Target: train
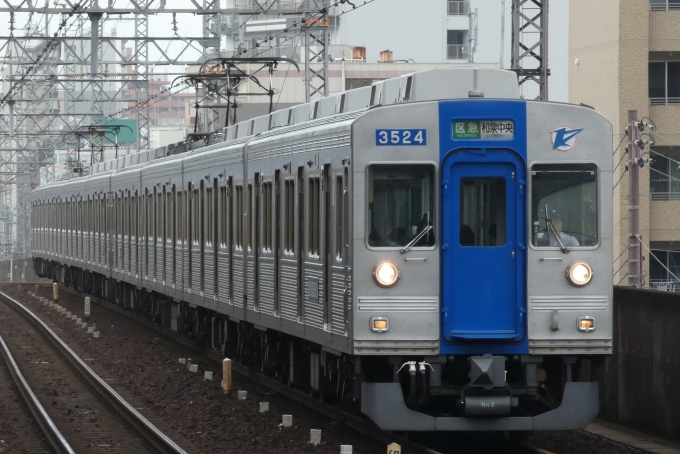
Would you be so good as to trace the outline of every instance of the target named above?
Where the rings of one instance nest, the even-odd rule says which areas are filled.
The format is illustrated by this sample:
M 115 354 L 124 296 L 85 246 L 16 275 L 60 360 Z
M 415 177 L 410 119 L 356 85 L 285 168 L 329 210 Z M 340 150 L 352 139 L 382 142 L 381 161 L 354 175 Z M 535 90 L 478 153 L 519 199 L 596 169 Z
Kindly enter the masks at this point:
M 599 412 L 599 378 L 612 351 L 612 124 L 590 106 L 523 99 L 515 72 L 485 67 L 442 67 L 388 79 L 228 126 L 207 142 L 182 143 L 105 162 L 32 190 L 32 254 L 36 273 L 150 317 L 167 328 L 313 395 L 354 406 L 382 429 L 394 431 L 528 431 L 584 428 Z

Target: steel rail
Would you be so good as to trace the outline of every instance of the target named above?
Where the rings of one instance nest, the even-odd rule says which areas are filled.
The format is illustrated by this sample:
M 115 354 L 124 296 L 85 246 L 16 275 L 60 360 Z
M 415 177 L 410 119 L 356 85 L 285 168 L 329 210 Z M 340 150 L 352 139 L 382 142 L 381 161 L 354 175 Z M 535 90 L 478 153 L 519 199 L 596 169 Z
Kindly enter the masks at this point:
M 361 416 L 324 403 L 302 391 L 288 387 L 275 379 L 236 362 L 232 362 L 232 371 L 307 407 L 316 412 L 336 421 L 341 422 L 354 430 L 381 442 L 388 444 L 394 442 L 400 444 L 404 452 L 415 454 L 444 454 L 439 451 L 407 439 L 401 436 L 381 430 L 370 421 Z M 202 349 L 189 340 L 179 337 L 173 332 L 145 318 L 132 313 L 114 304 L 105 301 L 75 289 L 58 284 L 60 289 L 77 296 L 82 297 L 89 296 L 92 302 L 115 312 L 131 320 L 157 332 L 170 340 L 190 349 L 195 352 L 220 365 L 223 358 L 219 352 Z
M 21 372 L 2 336 L 0 336 L 0 351 L 8 367 L 10 373 L 24 402 L 46 438 L 51 448 L 59 454 L 75 454 L 75 452 L 61 433 L 47 413 Z
M 55 349 L 74 370 L 89 384 L 96 395 L 115 409 L 118 414 L 126 421 L 147 441 L 164 454 L 186 454 L 186 452 L 156 427 L 123 398 L 107 383 L 100 377 L 60 338 L 38 317 L 22 304 L 0 290 L 0 300 L 8 304 L 15 309 L 34 326 L 38 329 L 40 333 Z

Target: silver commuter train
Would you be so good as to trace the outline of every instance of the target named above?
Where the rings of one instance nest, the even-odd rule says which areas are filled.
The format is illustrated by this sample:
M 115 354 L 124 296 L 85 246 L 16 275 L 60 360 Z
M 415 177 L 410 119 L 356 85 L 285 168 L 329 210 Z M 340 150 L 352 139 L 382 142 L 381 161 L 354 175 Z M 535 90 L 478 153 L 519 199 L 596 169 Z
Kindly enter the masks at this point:
M 165 149 L 96 165 L 86 176 L 56 182 L 33 190 L 32 248 L 36 272 L 149 315 L 159 322 L 292 384 L 319 394 L 361 403 L 361 411 L 385 430 L 538 430 L 584 428 L 599 410 L 597 377 L 612 347 L 612 200 L 611 123 L 589 107 L 522 100 L 514 73 L 495 69 L 453 68 L 418 72 L 287 109 L 225 128 L 223 141 L 164 157 Z

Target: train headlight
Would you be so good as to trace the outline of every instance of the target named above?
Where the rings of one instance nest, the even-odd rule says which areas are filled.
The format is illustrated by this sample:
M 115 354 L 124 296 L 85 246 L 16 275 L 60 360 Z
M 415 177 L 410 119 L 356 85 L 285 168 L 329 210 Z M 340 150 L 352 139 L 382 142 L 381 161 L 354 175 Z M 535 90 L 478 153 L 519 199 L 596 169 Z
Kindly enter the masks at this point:
M 580 261 L 573 261 L 568 267 L 566 273 L 566 277 L 570 284 L 576 287 L 582 287 L 589 283 L 593 277 L 593 273 L 591 267 L 587 263 Z
M 392 287 L 397 282 L 399 275 L 398 270 L 394 264 L 388 261 L 385 261 L 378 264 L 373 271 L 373 276 L 376 283 L 380 286 L 385 288 Z

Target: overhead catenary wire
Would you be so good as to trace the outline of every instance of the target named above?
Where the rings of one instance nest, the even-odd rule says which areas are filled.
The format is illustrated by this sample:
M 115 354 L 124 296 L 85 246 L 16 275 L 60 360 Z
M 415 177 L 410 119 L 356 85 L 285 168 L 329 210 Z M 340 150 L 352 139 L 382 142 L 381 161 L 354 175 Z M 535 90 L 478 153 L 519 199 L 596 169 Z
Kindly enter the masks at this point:
M 618 145 L 617 146 L 614 150 L 612 154 L 613 155 L 615 155 L 621 145 L 627 136 L 628 135 L 624 133 L 622 138 Z
M 626 245 L 626 246 L 616 259 L 615 258 L 614 263 L 616 263 L 628 249 L 628 245 Z
M 623 280 L 628 276 L 628 273 L 626 273 L 622 278 L 616 285 L 616 286 L 620 285 Z
M 0 109 L 8 102 L 12 94 L 19 86 L 23 86 L 27 77 L 29 76 L 31 72 L 37 71 L 42 65 L 44 63 L 43 58 L 47 53 L 51 51 L 56 42 L 60 32 L 66 27 L 69 18 L 73 16 L 78 10 L 85 7 L 82 3 L 87 3 L 92 0 L 80 0 L 69 13 L 65 14 L 65 16 L 62 20 L 58 29 L 54 34 L 53 38 L 46 43 L 43 49 L 34 62 L 25 72 L 20 79 L 13 84 L 11 84 L 8 90 L 0 101 Z
M 615 189 L 618 185 L 621 180 L 622 180 L 623 176 L 627 173 L 627 168 L 621 175 L 615 184 L 614 183 L 613 189 Z
M 287 27 L 280 32 L 274 35 L 271 35 L 247 49 L 242 50 L 239 54 L 245 54 L 251 50 L 260 47 L 260 45 L 269 41 L 289 31 L 293 28 L 300 26 L 308 20 L 313 20 L 315 16 L 311 16 L 310 18 L 304 19 L 299 23 L 292 24 L 290 27 Z M 166 93 L 169 89 L 167 90 L 162 90 L 157 94 L 151 96 L 145 100 L 140 102 L 135 106 L 123 109 L 104 118 L 110 119 L 129 111 L 131 112 L 140 108 L 139 105 L 150 105 L 151 101 Z M 316 19 L 321 19 L 328 11 L 330 9 L 340 4 L 351 3 L 346 0 L 339 0 L 323 9 L 316 16 Z M 356 6 L 352 4 L 353 8 L 344 12 L 334 17 L 339 17 L 374 2 L 376 0 L 367 0 L 360 5 Z M 274 46 L 273 48 L 277 48 L 280 46 Z
M 621 267 L 613 273 L 613 276 L 616 276 L 627 263 L 628 265 L 628 260 L 625 260 Z

